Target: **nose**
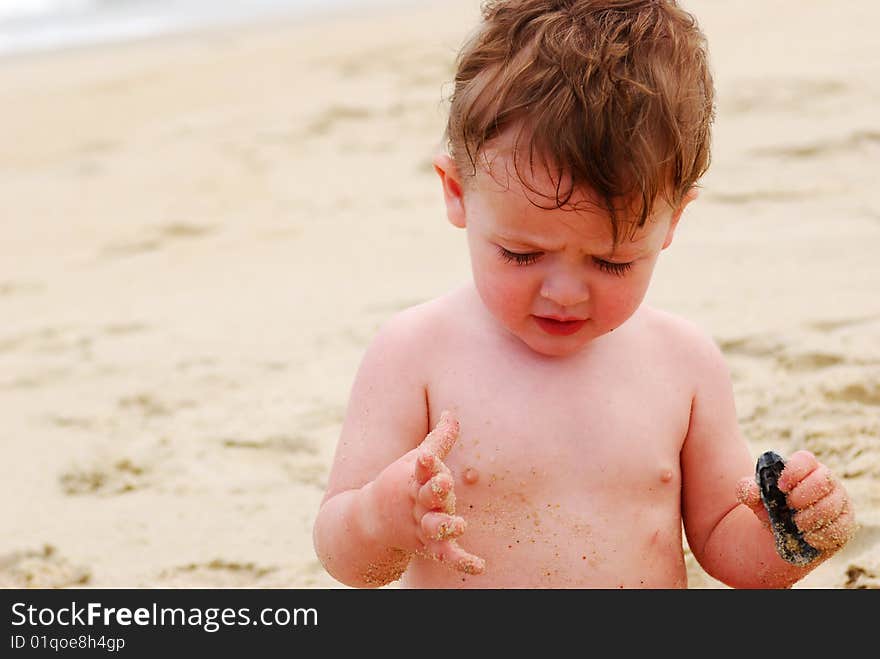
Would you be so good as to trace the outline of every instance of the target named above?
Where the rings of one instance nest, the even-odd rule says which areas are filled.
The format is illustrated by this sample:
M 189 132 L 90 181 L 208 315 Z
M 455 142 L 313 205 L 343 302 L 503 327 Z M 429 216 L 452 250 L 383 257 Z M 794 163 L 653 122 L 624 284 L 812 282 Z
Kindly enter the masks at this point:
M 540 291 L 542 297 L 564 308 L 570 308 L 585 302 L 589 299 L 589 287 L 584 278 L 584 273 L 575 273 L 559 270 L 548 275 L 544 278 Z

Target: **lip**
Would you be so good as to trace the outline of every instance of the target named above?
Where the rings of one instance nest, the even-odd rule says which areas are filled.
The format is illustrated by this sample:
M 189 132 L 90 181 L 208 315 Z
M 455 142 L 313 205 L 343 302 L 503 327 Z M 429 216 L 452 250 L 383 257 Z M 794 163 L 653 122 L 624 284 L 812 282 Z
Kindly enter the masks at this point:
M 586 319 L 549 317 L 533 316 L 537 324 L 546 332 L 550 334 L 566 336 L 571 335 L 579 331 L 587 323 Z

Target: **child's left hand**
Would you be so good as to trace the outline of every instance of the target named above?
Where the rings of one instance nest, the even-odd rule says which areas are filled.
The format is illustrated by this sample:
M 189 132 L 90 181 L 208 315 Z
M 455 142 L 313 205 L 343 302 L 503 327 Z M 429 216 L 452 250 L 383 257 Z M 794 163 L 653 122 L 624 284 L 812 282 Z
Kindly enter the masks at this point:
M 787 495 L 788 506 L 796 511 L 794 521 L 803 534 L 804 540 L 815 548 L 828 554 L 836 552 L 851 538 L 856 528 L 854 512 L 848 495 L 842 484 L 834 478 L 829 468 L 824 465 L 809 451 L 801 450 L 792 454 L 788 459 L 778 481 L 778 488 Z M 754 478 L 745 477 L 738 482 L 737 499 L 752 510 L 769 529 L 769 519 Z

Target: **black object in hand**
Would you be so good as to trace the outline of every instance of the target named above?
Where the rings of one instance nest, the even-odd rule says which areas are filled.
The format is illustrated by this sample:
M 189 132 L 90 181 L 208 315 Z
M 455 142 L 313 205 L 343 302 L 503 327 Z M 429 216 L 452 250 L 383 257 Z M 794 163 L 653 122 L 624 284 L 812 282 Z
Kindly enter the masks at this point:
M 806 542 L 793 519 L 794 512 L 788 505 L 786 495 L 778 488 L 778 479 L 783 470 L 785 463 L 782 457 L 771 451 L 763 453 L 758 459 L 756 466 L 756 479 L 763 503 L 768 513 L 777 551 L 780 556 L 789 563 L 801 566 L 810 563 L 819 556 L 820 551 Z

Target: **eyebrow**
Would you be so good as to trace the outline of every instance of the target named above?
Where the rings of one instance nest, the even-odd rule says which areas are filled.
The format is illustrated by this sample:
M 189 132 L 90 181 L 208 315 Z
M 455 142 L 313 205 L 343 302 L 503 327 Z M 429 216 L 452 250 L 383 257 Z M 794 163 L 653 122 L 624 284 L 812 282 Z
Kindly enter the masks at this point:
M 497 238 L 505 242 L 512 243 L 525 247 L 545 251 L 552 251 L 552 247 L 544 247 L 537 244 L 534 240 L 510 236 L 502 234 L 496 234 Z
M 615 257 L 630 260 L 637 258 L 642 254 L 644 247 L 640 245 L 637 247 L 631 247 L 629 253 L 618 244 L 609 251 L 594 254 L 592 255 L 602 258 L 610 258 Z M 539 251 L 556 251 L 551 247 L 546 247 L 538 245 L 532 240 L 510 236 L 502 234 L 497 234 L 497 238 L 502 241 L 515 244 L 522 247 Z M 621 252 L 626 255 L 621 257 Z
M 613 247 L 611 251 L 600 254 L 604 258 L 616 257 L 630 260 L 638 258 L 643 255 L 648 246 L 644 245 L 635 245 L 630 242 L 628 249 L 627 246 L 622 247 L 619 245 Z

